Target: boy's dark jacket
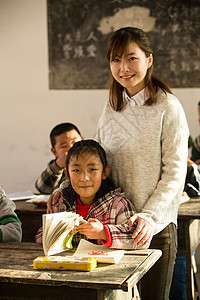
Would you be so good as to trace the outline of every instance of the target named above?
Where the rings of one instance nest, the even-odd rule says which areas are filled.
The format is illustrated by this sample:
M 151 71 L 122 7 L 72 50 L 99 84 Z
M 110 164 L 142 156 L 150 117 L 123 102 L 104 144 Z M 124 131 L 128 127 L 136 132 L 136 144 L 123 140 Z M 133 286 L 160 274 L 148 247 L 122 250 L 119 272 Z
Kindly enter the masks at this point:
M 187 171 L 185 183 L 184 190 L 188 195 L 190 197 L 200 197 L 200 174 L 198 170 L 197 166 L 192 160 L 188 158 L 187 163 Z

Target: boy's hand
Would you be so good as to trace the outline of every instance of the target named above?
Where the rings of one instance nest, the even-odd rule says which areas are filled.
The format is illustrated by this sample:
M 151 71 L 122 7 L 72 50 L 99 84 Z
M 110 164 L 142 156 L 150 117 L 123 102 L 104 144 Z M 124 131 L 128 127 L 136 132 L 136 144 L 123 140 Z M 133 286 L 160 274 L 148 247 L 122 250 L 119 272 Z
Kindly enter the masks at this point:
M 62 153 L 56 160 L 56 164 L 59 166 L 57 167 L 64 168 L 66 167 L 66 162 L 67 152 L 66 153 Z
M 49 198 L 47 204 L 47 214 L 52 213 L 53 213 L 53 208 L 58 202 L 59 197 L 60 199 L 61 193 L 60 191 L 57 191 L 53 193 Z
M 99 220 L 91 218 L 89 218 L 87 222 L 81 225 L 77 226 L 75 226 L 75 230 L 82 234 L 83 234 L 89 239 L 101 239 L 106 241 L 107 240 L 107 236 L 103 225 Z
M 129 225 L 132 226 L 135 221 L 137 224 L 137 226 L 135 230 L 132 235 L 132 237 L 134 240 L 134 244 L 142 245 L 143 244 L 147 245 L 149 247 L 150 244 L 153 236 L 153 226 L 148 222 L 144 219 L 137 216 L 137 215 L 133 215 L 128 221 Z

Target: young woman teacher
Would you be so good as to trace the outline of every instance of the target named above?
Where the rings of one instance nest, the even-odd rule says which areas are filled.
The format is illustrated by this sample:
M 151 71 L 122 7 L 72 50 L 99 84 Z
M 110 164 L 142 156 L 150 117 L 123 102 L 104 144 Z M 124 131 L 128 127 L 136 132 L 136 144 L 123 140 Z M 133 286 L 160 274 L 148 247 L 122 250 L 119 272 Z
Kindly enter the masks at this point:
M 185 180 L 187 162 L 188 140 L 189 133 L 187 123 L 183 109 L 180 103 L 166 84 L 153 75 L 153 52 L 151 44 L 144 32 L 138 28 L 126 27 L 118 30 L 111 36 L 107 48 L 107 55 L 112 76 L 109 99 L 105 106 L 99 121 L 97 132 L 97 140 L 105 148 L 112 171 L 112 178 L 116 186 L 120 186 L 125 191 L 127 198 L 131 200 L 138 213 L 129 219 L 129 224 L 138 223 L 133 235 L 133 242 L 140 244 L 145 243 L 153 248 L 162 250 L 162 256 L 141 281 L 141 300 L 168 300 L 177 248 L 177 215 Z M 48 212 L 52 211 L 51 205 L 56 203 L 59 192 L 55 192 L 48 201 Z M 168 67 L 164 60 L 163 67 Z
M 116 186 L 121 186 L 125 192 L 128 199 L 132 201 L 138 213 L 129 220 L 130 225 L 137 221 L 137 227 L 133 235 L 135 243 L 151 243 L 149 248 L 162 249 L 162 256 L 152 269 L 145 275 L 141 285 L 141 299 L 156 300 L 168 299 L 177 249 L 177 214 L 183 190 L 186 172 L 188 144 L 188 127 L 183 108 L 168 86 L 153 75 L 153 52 L 151 44 L 144 32 L 138 28 L 126 27 L 118 30 L 111 36 L 107 48 L 107 58 L 109 62 L 112 76 L 112 82 L 110 88 L 109 100 L 106 104 L 100 118 L 97 133 L 97 139 L 107 152 L 109 162 L 112 168 L 112 178 Z M 168 67 L 163 60 L 163 67 Z

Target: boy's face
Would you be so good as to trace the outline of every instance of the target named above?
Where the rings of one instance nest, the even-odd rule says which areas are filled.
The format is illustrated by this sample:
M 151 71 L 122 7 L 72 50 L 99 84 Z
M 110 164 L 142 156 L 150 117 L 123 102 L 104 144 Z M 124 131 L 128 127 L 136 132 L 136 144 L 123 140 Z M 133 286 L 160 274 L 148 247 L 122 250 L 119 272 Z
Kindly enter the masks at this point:
M 90 153 L 85 153 L 79 154 L 77 159 L 77 156 L 71 157 L 70 162 L 69 160 L 68 170 L 71 184 L 76 193 L 80 196 L 80 199 L 84 205 L 92 204 L 96 194 L 100 187 L 103 179 L 105 179 L 109 174 L 109 165 L 103 173 L 103 165 L 100 158 Z
M 73 145 L 75 143 L 81 140 L 82 140 L 82 138 L 78 133 L 77 131 L 73 129 L 74 130 L 69 131 L 65 133 L 63 133 L 55 137 L 56 143 L 54 147 L 55 148 L 51 148 L 52 153 L 54 154 L 55 158 L 57 158 L 64 154 L 66 154 Z

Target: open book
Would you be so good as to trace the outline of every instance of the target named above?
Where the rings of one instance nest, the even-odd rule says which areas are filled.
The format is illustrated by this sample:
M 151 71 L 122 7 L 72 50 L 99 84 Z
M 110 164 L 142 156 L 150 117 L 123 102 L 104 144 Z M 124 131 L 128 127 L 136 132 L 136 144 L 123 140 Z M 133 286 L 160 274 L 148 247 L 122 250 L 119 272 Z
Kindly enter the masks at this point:
M 124 255 L 125 251 L 124 250 L 112 249 L 107 247 L 103 245 L 97 245 L 90 242 L 86 240 L 82 239 L 81 240 L 76 251 L 73 255 L 75 257 L 94 258 L 100 263 L 117 263 L 121 260 Z
M 45 255 L 46 256 L 53 255 L 72 248 L 72 241 L 73 235 L 77 232 L 74 230 L 74 226 L 84 222 L 86 221 L 79 215 L 75 213 L 69 212 L 58 212 L 60 213 L 47 214 L 43 214 L 43 247 Z

